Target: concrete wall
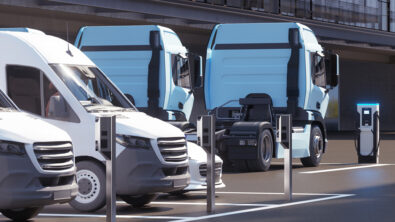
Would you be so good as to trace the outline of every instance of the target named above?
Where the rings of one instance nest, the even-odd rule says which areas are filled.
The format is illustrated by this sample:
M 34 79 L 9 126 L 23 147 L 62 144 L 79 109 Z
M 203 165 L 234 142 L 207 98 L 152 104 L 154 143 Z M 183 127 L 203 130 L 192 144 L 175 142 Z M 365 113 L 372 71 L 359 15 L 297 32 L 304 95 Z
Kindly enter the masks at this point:
M 369 102 L 380 103 L 380 126 L 381 130 L 390 131 L 395 131 L 395 120 L 394 116 L 395 112 L 395 64 L 388 64 L 360 61 L 342 60 L 340 65 L 341 67 L 341 71 L 339 95 L 340 105 L 339 109 L 340 113 L 340 130 L 355 130 L 355 124 L 356 120 L 355 116 L 357 103 L 364 103 Z

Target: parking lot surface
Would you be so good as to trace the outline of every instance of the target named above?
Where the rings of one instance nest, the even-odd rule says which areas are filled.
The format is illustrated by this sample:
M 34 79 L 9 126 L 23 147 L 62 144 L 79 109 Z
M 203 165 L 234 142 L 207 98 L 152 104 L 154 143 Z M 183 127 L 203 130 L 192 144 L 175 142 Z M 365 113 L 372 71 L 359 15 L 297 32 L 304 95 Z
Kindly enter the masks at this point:
M 117 221 L 271 221 L 275 222 L 296 221 L 395 221 L 395 135 L 391 134 L 382 135 L 382 140 L 380 144 L 380 164 L 357 164 L 357 158 L 352 133 L 329 133 L 329 146 L 320 166 L 312 168 L 304 168 L 299 161 L 295 159 L 293 167 L 294 197 L 292 201 L 286 201 L 283 192 L 283 169 L 282 160 L 274 159 L 270 172 L 248 173 L 227 172 L 222 176 L 227 188 L 217 190 L 216 209 L 214 213 L 210 214 L 206 213 L 205 198 L 205 192 L 191 192 L 181 196 L 162 195 L 149 205 L 141 209 L 135 209 L 121 201 L 117 201 Z M 80 213 L 66 204 L 46 207 L 33 221 L 105 221 L 105 209 L 92 213 Z M 8 221 L 4 217 L 0 217 L 0 221 Z

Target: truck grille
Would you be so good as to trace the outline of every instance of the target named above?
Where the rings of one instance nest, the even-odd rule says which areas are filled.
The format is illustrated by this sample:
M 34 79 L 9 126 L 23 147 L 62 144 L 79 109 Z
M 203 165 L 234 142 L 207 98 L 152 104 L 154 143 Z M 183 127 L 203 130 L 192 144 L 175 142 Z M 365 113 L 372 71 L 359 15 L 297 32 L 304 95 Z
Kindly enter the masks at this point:
M 40 166 L 43 170 L 64 170 L 72 168 L 74 165 L 72 144 L 69 142 L 49 142 L 47 143 L 35 143 L 33 146 L 34 152 Z
M 188 156 L 187 151 L 186 142 L 185 138 L 180 137 L 182 138 L 159 138 L 157 142 L 158 142 L 158 146 L 161 154 L 166 162 L 181 162 L 187 160 Z
M 221 182 L 220 181 L 220 179 L 222 171 L 222 164 L 220 163 L 215 163 L 214 173 L 215 175 L 215 183 Z M 199 171 L 201 176 L 204 177 L 208 176 L 207 175 L 207 164 L 201 164 L 199 167 Z

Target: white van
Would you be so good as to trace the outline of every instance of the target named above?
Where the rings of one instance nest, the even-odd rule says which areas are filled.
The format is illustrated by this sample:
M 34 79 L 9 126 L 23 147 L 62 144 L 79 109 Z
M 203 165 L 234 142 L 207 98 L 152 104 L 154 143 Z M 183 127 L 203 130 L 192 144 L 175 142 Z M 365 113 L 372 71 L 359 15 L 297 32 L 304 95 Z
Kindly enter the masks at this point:
M 138 111 L 110 80 L 79 50 L 72 45 L 59 38 L 47 35 L 37 30 L 21 28 L 8 31 L 0 31 L 0 78 L 0 86 L 20 108 L 41 117 L 46 121 L 60 127 L 71 136 L 75 149 L 77 168 L 77 180 L 79 187 L 79 193 L 71 204 L 74 208 L 84 211 L 95 211 L 105 205 L 105 172 L 103 163 L 104 158 L 97 150 L 98 139 L 95 132 L 98 116 L 112 114 L 117 116 L 116 132 L 117 136 L 117 156 L 116 193 L 126 202 L 136 207 L 142 206 L 153 200 L 159 192 L 170 192 L 180 190 L 186 187 L 189 183 L 188 164 L 188 157 L 185 136 L 181 130 L 167 123 Z
M 64 203 L 69 201 L 77 195 L 77 185 L 75 179 L 75 168 L 73 152 L 73 148 L 70 137 L 62 130 L 45 122 L 40 119 L 19 110 L 11 100 L 0 90 L 0 198 L 0 212 L 5 216 L 18 221 L 23 221 L 33 217 L 39 213 L 43 206 L 58 203 Z

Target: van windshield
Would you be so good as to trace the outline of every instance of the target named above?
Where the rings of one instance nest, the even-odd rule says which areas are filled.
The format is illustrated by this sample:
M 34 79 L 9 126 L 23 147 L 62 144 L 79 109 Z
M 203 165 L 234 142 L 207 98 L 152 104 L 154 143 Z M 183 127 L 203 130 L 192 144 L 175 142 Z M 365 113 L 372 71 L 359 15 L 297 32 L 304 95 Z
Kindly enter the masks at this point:
M 55 64 L 51 64 L 52 69 L 53 69 L 73 94 L 80 102 L 84 106 L 87 111 L 92 112 L 108 110 L 110 109 L 114 111 L 123 111 L 130 110 L 135 111 L 136 109 L 126 98 L 108 79 L 97 67 L 91 66 L 75 65 Z
M 0 90 L 0 111 L 15 111 L 19 110 L 17 108 L 9 98 Z

